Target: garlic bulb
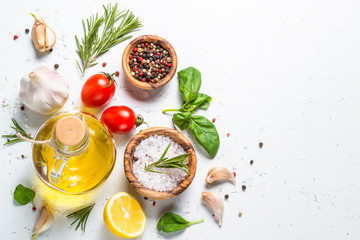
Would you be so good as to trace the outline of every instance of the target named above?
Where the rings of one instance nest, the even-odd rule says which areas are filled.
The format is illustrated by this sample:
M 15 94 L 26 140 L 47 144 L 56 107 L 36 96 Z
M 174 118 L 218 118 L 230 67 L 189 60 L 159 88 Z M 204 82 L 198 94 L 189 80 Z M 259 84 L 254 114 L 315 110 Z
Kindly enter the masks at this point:
M 236 182 L 234 175 L 228 168 L 224 167 L 215 167 L 211 169 L 210 169 L 205 180 L 205 182 L 210 183 L 212 183 L 216 181 L 229 181 L 233 183 L 235 186 Z
M 46 25 L 43 19 L 39 20 L 34 14 L 30 14 L 34 17 L 35 21 L 35 22 L 32 29 L 31 35 L 33 43 L 36 49 L 41 52 L 46 52 L 44 51 L 49 50 L 53 47 L 56 42 L 56 35 L 54 31 L 49 27 Z
M 67 100 L 69 96 L 69 85 L 68 81 L 64 78 L 57 72 L 41 65 L 28 74 L 24 75 L 21 80 L 21 85 L 19 95 L 21 101 L 28 107 L 32 110 L 45 115 L 49 115 L 54 112 L 60 109 L 64 105 Z
M 219 194 L 215 192 L 202 192 L 202 200 L 207 203 L 213 212 L 214 214 L 215 219 L 217 220 L 220 227 L 222 226 L 222 220 L 224 208 L 223 201 Z
M 54 221 L 54 217 L 52 209 L 46 204 L 42 207 L 42 211 L 40 216 L 36 224 L 35 225 L 33 232 L 33 236 L 32 239 L 36 239 L 39 234 L 45 231 L 51 227 Z

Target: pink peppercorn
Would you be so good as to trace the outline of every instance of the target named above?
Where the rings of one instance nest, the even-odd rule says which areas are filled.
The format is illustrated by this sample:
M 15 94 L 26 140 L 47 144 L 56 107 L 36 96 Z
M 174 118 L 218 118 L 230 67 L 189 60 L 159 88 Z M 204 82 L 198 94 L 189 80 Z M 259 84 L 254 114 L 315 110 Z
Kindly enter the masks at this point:
M 144 59 L 142 57 L 139 57 L 138 61 L 140 62 Z
M 133 51 L 136 52 L 137 52 L 138 48 L 136 47 L 134 47 Z
M 147 42 L 145 42 L 145 46 L 149 46 L 149 43 Z
M 167 66 L 170 67 L 171 67 L 171 63 L 168 63 Z
M 119 71 L 116 71 L 115 74 L 116 77 L 120 76 L 119 75 Z
M 155 200 L 152 205 L 155 206 L 156 204 Z
M 227 133 L 227 137 L 231 136 L 230 135 L 230 133 Z
M 236 177 L 236 172 L 233 172 L 234 177 Z
M 18 35 L 14 35 L 13 38 L 14 40 L 18 39 Z
M 212 122 L 215 122 L 217 120 L 214 118 L 213 117 Z
M 129 57 L 130 61 L 133 57 L 133 55 L 130 55 Z
M 102 62 L 102 67 L 105 67 L 107 63 L 105 61 L 103 64 Z

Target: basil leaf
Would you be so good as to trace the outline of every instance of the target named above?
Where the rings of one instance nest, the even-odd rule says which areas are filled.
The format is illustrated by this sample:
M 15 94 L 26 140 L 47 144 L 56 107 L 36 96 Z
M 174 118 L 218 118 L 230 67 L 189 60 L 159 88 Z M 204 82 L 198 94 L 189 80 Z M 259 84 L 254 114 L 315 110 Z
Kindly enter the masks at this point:
M 201 73 L 196 69 L 192 67 L 189 67 L 185 69 L 178 72 L 179 88 L 182 97 L 186 102 L 190 102 L 196 98 L 201 85 Z
M 192 103 L 192 104 L 194 107 L 194 109 L 199 108 L 205 110 L 208 108 L 212 99 L 211 97 L 207 95 L 202 93 L 198 93 L 196 98 Z
M 172 119 L 174 124 L 180 128 L 181 130 L 185 130 L 189 125 L 190 120 L 191 116 L 191 113 L 189 112 L 185 112 L 183 113 L 176 113 L 174 114 Z
M 197 141 L 208 153 L 211 157 L 215 156 L 218 150 L 220 142 L 218 133 L 213 123 L 204 117 L 199 115 L 195 115 L 193 116 L 192 116 L 189 124 L 189 128 L 193 134 Z
M 172 232 L 181 230 L 186 228 L 194 224 L 200 223 L 203 222 L 204 219 L 198 221 L 192 222 L 190 222 L 186 220 L 179 215 L 169 212 L 168 212 L 164 214 L 164 215 L 159 221 L 157 225 L 158 232 L 159 231 L 168 232 Z
M 25 187 L 21 184 L 19 184 L 16 188 L 14 192 L 14 198 L 17 203 L 21 205 L 25 205 L 33 200 L 35 196 L 35 191 L 29 188 Z

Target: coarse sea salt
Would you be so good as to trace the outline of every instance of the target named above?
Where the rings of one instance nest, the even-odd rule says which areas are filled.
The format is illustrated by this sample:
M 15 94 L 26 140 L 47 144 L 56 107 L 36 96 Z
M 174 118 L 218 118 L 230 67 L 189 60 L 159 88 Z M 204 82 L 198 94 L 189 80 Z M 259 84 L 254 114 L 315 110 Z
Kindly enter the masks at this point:
M 168 191 L 173 189 L 177 187 L 186 177 L 187 173 L 179 169 L 175 168 L 152 168 L 156 171 L 164 172 L 168 172 L 170 174 L 157 173 L 145 171 L 145 164 L 148 165 L 158 160 L 161 156 L 165 150 L 167 146 L 171 143 L 171 145 L 165 157 L 170 158 L 186 153 L 183 147 L 168 137 L 163 135 L 153 135 L 143 140 L 136 148 L 134 154 L 134 159 L 136 159 L 133 164 L 133 171 L 139 182 L 145 187 L 152 190 L 159 191 Z

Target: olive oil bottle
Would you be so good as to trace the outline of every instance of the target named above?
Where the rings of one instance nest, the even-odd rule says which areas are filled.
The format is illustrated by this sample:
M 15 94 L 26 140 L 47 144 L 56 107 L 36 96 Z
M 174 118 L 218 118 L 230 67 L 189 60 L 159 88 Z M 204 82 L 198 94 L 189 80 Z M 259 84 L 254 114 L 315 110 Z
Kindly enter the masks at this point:
M 84 113 L 66 113 L 49 119 L 39 130 L 34 140 L 38 142 L 33 144 L 33 158 L 34 164 L 37 174 L 42 181 L 49 186 L 63 193 L 76 194 L 80 194 L 88 192 L 98 186 L 106 180 L 110 174 L 114 166 L 116 157 L 116 149 L 113 138 L 107 129 L 101 122 L 91 115 Z M 43 141 L 47 143 L 40 143 Z

